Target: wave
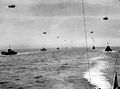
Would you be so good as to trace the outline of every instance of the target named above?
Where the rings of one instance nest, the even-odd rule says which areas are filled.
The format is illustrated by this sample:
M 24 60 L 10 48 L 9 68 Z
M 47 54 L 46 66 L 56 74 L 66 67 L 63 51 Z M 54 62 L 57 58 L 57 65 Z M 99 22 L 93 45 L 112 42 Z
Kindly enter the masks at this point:
M 42 52 L 40 51 L 37 51 L 33 52 L 26 52 L 18 53 L 17 55 L 29 54 L 38 53 Z
M 101 59 L 105 58 L 105 56 L 101 57 L 103 56 L 99 56 L 91 59 L 89 60 L 96 63 L 96 64 L 87 71 L 84 73 L 84 78 L 85 78 L 90 82 L 92 82 L 90 83 L 96 86 L 96 88 L 106 89 L 110 89 L 111 87 L 111 85 L 108 81 L 104 75 L 106 74 L 101 71 L 107 68 L 106 64 L 107 66 L 107 62 L 106 61 L 98 60 Z

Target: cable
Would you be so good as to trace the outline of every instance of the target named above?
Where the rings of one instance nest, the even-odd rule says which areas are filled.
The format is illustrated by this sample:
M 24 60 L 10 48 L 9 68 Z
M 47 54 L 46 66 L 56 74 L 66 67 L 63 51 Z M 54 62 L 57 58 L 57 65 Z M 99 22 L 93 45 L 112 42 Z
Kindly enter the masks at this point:
M 112 80 L 112 84 L 114 84 L 114 73 L 117 73 L 117 68 L 116 70 L 117 66 L 117 61 L 119 56 L 119 52 L 120 52 L 119 50 L 115 61 L 113 73 Z M 112 86 L 111 85 L 111 87 L 112 87 Z
M 90 62 L 88 56 L 88 43 L 87 34 L 86 25 L 85 12 L 84 0 L 82 0 L 82 10 L 83 14 L 84 26 L 85 38 L 86 48 L 87 54 L 88 64 L 89 74 L 89 78 L 91 82 L 90 71 Z

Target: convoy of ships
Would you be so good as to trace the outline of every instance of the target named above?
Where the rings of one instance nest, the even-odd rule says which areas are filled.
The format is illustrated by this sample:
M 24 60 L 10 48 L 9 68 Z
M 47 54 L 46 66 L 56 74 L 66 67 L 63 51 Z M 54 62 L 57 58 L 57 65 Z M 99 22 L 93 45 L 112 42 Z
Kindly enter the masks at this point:
M 1 52 L 1 55 L 17 55 L 19 53 L 11 49 L 10 47 L 9 47 L 8 51 L 3 51 Z M 120 89 L 120 87 L 118 86 L 118 81 L 117 81 L 117 72 L 115 74 L 114 86 L 113 86 L 113 89 Z M 112 51 L 111 47 L 109 46 L 108 42 L 107 45 L 105 49 L 106 52 L 109 52 Z M 13 5 L 9 5 L 8 8 L 15 8 L 16 6 L 14 4 Z M 47 51 L 47 49 L 43 47 L 42 49 L 40 49 L 40 51 Z M 104 17 L 103 20 L 108 20 L 108 17 Z M 97 48 L 93 45 L 92 49 L 95 50 Z M 43 32 L 43 34 L 47 34 L 46 32 Z M 60 48 L 58 47 L 56 49 L 58 49 L 59 50 Z M 83 6 L 84 6 L 84 3 L 83 3 Z M 93 33 L 93 31 L 91 33 Z M 83 9 L 84 10 L 84 8 Z M 84 15 L 84 14 L 83 14 Z M 84 16 L 83 16 L 84 17 Z M 85 18 L 84 18 L 85 19 Z M 58 37 L 57 37 L 58 38 Z M 93 39 L 93 38 L 92 38 Z M 100 88 L 99 88 L 100 89 Z
M 1 55 L 17 55 L 19 53 L 11 49 L 11 47 L 9 47 L 8 51 L 3 51 L 2 50 Z M 108 45 L 107 45 L 105 49 L 106 52 L 108 52 L 112 51 L 111 47 Z M 40 51 L 47 51 L 47 50 L 44 46 L 41 50 L 40 48 Z M 93 46 L 92 49 L 95 50 L 96 48 L 97 47 Z M 57 47 L 56 49 L 59 50 L 61 48 Z

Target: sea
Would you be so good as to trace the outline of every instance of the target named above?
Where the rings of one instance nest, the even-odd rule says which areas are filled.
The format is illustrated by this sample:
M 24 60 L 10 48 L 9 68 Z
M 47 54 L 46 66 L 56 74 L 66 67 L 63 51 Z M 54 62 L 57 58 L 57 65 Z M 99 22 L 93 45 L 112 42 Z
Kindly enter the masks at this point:
M 120 84 L 120 72 L 119 63 L 120 65 L 119 56 L 119 51 L 120 47 L 111 47 L 113 51 L 111 52 L 105 52 L 105 47 L 96 47 L 95 51 L 89 48 L 87 52 L 86 48 L 73 47 L 71 48 L 63 48 L 58 50 L 56 49 L 48 49 L 48 51 L 41 52 L 40 49 L 13 49 L 19 53 L 17 55 L 13 55 L 9 56 L 0 55 L 0 89 L 111 89 L 113 88 L 114 78 L 114 74 L 116 70 L 118 74 L 118 84 Z M 116 65 L 115 66 L 116 59 L 117 61 Z

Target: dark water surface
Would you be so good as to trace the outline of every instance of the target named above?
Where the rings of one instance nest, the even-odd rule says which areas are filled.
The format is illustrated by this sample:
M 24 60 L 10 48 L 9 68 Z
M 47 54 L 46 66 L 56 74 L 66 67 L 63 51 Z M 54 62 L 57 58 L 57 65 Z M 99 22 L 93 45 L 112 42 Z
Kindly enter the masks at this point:
M 3 89 L 90 89 L 88 88 L 94 89 L 96 85 L 92 85 L 88 80 L 89 79 L 84 78 L 84 74 L 88 69 L 88 62 L 86 53 L 86 49 L 82 48 L 78 49 L 72 49 L 55 51 L 42 52 L 27 54 L 21 55 L 17 55 L 0 57 L 0 88 Z M 111 85 L 111 78 L 112 70 L 110 68 L 113 68 L 113 65 L 115 57 L 115 53 L 111 53 L 114 55 L 112 57 L 111 54 L 105 53 L 98 50 L 89 50 L 88 54 L 89 58 L 91 58 L 96 57 L 100 55 L 105 55 L 109 56 L 108 59 L 104 59 L 110 64 L 109 68 L 104 70 L 102 71 L 105 72 L 105 77 L 108 78 Z M 89 66 L 93 66 L 92 62 Z

